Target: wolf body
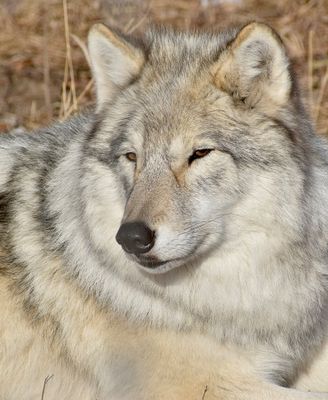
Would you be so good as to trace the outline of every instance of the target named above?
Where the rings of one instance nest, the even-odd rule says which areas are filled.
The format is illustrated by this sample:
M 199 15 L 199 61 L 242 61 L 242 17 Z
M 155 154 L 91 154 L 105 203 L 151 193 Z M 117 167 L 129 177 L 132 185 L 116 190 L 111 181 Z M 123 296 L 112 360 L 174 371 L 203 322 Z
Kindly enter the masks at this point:
M 121 399 L 230 399 L 295 399 L 328 398 L 325 394 L 306 393 L 280 387 L 275 384 L 294 385 L 303 390 L 328 391 L 327 317 L 328 307 L 327 259 L 328 215 L 328 146 L 324 139 L 316 137 L 302 106 L 286 52 L 278 36 L 266 25 L 252 23 L 241 29 L 218 34 L 197 33 L 177 33 L 163 30 L 150 33 L 140 42 L 131 40 L 98 24 L 89 35 L 90 56 L 97 90 L 97 107 L 36 133 L 3 135 L 0 139 L 0 240 L 1 248 L 0 399 L 35 399 L 43 384 L 50 398 Z

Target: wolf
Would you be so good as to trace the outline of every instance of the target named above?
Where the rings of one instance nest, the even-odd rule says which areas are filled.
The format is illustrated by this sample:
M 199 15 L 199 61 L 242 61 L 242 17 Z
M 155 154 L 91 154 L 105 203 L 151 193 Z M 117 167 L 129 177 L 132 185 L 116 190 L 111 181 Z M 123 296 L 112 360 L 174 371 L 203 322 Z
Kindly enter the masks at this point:
M 141 38 L 128 37 L 101 24 L 94 26 L 89 33 L 88 43 L 97 99 L 94 106 L 64 122 L 59 122 L 33 133 L 1 135 L 0 143 L 0 398 L 4 400 L 57 399 L 141 400 L 328 399 L 328 280 L 328 145 L 326 140 L 316 136 L 302 103 L 287 51 L 278 35 L 266 24 L 252 22 L 241 28 L 220 32 L 178 32 L 167 29 L 152 29 Z

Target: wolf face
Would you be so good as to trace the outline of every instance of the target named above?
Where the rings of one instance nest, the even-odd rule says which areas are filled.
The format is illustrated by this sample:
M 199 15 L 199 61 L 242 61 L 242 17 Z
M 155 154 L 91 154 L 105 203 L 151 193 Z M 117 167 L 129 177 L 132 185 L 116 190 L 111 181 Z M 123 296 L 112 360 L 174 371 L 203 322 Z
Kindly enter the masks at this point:
M 292 111 L 297 105 L 294 100 L 288 59 L 279 38 L 268 26 L 252 23 L 238 33 L 234 31 L 224 35 L 191 34 L 174 34 L 164 31 L 151 34 L 141 43 L 134 45 L 103 26 L 97 26 L 90 32 L 89 45 L 98 94 L 98 125 L 90 136 L 85 154 L 90 154 L 86 162 L 93 180 L 103 182 L 105 187 L 112 178 L 119 189 L 116 196 L 121 208 L 117 213 L 122 219 L 115 237 L 128 257 L 150 272 L 163 272 L 209 254 L 230 239 L 253 229 L 266 232 L 267 228 L 290 230 L 299 222 L 297 213 L 290 217 L 289 207 L 296 207 L 302 180 L 301 145 L 296 150 L 291 126 L 296 125 Z M 98 204 L 98 218 L 110 224 L 113 218 L 108 205 L 114 202 L 105 193 L 92 196 Z M 290 184 L 294 185 L 295 199 L 289 192 Z

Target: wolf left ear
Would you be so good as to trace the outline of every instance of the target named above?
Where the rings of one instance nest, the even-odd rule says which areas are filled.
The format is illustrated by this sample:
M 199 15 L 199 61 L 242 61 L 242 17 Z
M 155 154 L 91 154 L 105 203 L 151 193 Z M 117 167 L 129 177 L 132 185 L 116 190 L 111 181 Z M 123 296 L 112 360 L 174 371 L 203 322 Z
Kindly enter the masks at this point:
M 230 94 L 234 99 L 241 101 L 251 108 L 256 107 L 271 113 L 288 101 L 291 90 L 291 78 L 289 70 L 289 60 L 282 42 L 277 34 L 268 26 L 264 24 L 254 22 L 245 26 L 237 35 L 233 41 L 221 55 L 216 65 L 215 78 L 216 85 L 222 90 Z
M 97 109 L 100 110 L 103 104 L 107 102 L 122 88 L 128 85 L 140 72 L 144 63 L 144 55 L 142 50 L 128 41 L 120 34 L 111 30 L 102 24 L 96 24 L 91 29 L 88 36 L 88 46 L 92 70 L 96 86 L 97 100 Z

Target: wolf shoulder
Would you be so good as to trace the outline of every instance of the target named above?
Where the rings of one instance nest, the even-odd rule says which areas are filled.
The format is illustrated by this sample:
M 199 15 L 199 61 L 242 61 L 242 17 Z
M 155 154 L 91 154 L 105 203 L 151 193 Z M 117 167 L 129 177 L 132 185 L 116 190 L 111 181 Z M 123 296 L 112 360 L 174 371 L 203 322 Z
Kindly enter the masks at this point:
M 36 131 L 28 132 L 10 132 L 0 135 L 0 191 L 5 190 L 8 183 L 11 178 L 13 173 L 18 173 L 22 166 L 32 170 L 37 170 L 42 166 L 50 165 L 60 160 L 67 152 L 72 142 L 81 141 L 91 130 L 94 124 L 94 114 L 91 108 L 62 122 L 57 122 Z

